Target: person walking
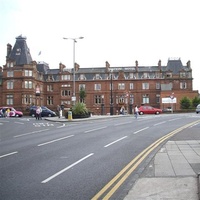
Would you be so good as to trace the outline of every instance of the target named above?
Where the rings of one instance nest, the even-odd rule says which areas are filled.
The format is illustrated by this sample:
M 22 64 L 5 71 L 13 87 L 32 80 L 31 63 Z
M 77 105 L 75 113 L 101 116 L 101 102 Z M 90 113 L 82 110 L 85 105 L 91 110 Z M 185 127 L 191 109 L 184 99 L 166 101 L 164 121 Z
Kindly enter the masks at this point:
M 42 108 L 40 106 L 37 106 L 36 111 L 36 120 L 43 119 L 41 118 Z
M 58 104 L 57 107 L 58 118 L 60 118 L 61 114 L 61 108 Z
M 135 105 L 134 112 L 135 118 L 137 119 L 138 118 L 139 110 L 137 105 Z

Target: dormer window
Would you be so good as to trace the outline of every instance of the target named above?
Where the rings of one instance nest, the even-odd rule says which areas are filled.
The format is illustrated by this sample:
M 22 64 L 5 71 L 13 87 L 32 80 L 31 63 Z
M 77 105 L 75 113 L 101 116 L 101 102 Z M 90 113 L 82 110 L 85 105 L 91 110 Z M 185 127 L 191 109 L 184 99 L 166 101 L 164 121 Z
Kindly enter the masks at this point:
M 8 62 L 7 65 L 8 69 L 10 67 L 13 67 L 13 62 Z
M 61 80 L 70 80 L 71 76 L 70 78 L 70 75 L 61 75 Z
M 170 72 L 166 73 L 166 78 L 172 78 L 172 73 L 168 73 Z
M 146 79 L 146 78 L 150 78 L 149 75 L 149 73 L 144 72 L 141 78 Z
M 180 78 L 185 78 L 186 77 L 186 73 L 184 72 L 180 72 Z
M 84 74 L 80 74 L 79 80 L 86 80 L 86 78 Z
M 17 49 L 16 50 L 16 55 L 20 55 L 21 53 L 21 49 L 19 48 Z
M 48 77 L 48 81 L 54 81 L 54 79 L 53 75 L 49 75 Z
M 94 78 L 92 79 L 97 80 L 99 80 L 103 78 L 99 75 L 101 74 L 96 74 Z

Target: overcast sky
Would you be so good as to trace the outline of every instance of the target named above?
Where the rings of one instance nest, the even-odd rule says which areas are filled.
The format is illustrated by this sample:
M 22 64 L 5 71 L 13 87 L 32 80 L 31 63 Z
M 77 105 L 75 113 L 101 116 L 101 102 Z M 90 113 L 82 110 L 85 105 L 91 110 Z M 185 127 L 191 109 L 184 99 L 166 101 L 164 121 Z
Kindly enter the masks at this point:
M 105 67 L 105 61 L 109 62 L 111 67 L 130 66 L 135 66 L 135 61 L 138 60 L 139 66 L 156 66 L 160 58 L 162 65 L 166 65 L 169 58 L 180 58 L 184 66 L 188 60 L 190 60 L 194 79 L 193 89 L 200 91 L 200 60 L 199 56 L 200 48 L 200 34 L 199 21 L 200 17 L 199 6 L 199 0 L 58 0 L 54 1 L 44 0 L 0 0 L 0 66 L 5 65 L 6 50 L 8 42 L 14 47 L 16 37 L 20 35 L 27 37 L 27 44 L 30 49 L 33 61 L 46 61 L 51 69 L 58 68 L 61 61 L 68 68 L 73 68 L 73 40 L 64 40 L 63 37 L 69 38 L 84 37 L 82 40 L 77 40 L 76 47 L 75 60 L 82 68 L 87 67 Z M 38 55 L 41 50 L 41 56 Z

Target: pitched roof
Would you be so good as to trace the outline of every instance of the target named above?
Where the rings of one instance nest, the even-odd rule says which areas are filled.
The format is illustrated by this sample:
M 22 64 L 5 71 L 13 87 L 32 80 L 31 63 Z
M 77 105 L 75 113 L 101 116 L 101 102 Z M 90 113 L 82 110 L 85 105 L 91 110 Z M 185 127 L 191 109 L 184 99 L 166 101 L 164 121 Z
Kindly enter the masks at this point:
M 167 65 L 166 70 L 168 71 L 172 71 L 174 75 L 175 74 L 179 74 L 179 73 L 183 68 L 184 70 L 184 65 L 183 67 L 182 63 L 180 59 L 169 59 Z
M 15 61 L 16 63 L 16 65 L 20 65 L 29 64 L 32 62 L 32 58 L 30 52 L 30 51 L 26 43 L 26 37 L 22 37 L 22 35 L 21 35 L 17 37 L 16 38 L 16 42 L 13 49 L 11 51 L 9 56 L 8 54 L 8 58 Z

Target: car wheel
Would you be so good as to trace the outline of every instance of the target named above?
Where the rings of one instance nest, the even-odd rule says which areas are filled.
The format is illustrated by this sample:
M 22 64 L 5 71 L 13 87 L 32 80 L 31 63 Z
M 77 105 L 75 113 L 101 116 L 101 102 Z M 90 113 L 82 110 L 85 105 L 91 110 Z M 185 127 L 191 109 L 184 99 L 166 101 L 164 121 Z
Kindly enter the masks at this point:
M 53 115 L 49 114 L 48 113 L 48 117 L 51 117 Z
M 160 114 L 158 111 L 154 114 L 158 114 L 156 115 Z
M 138 113 L 141 115 L 145 114 L 141 111 Z
M 15 117 L 19 117 L 18 113 L 17 115 L 16 113 Z
M 35 117 L 35 114 L 30 115 L 33 117 Z

